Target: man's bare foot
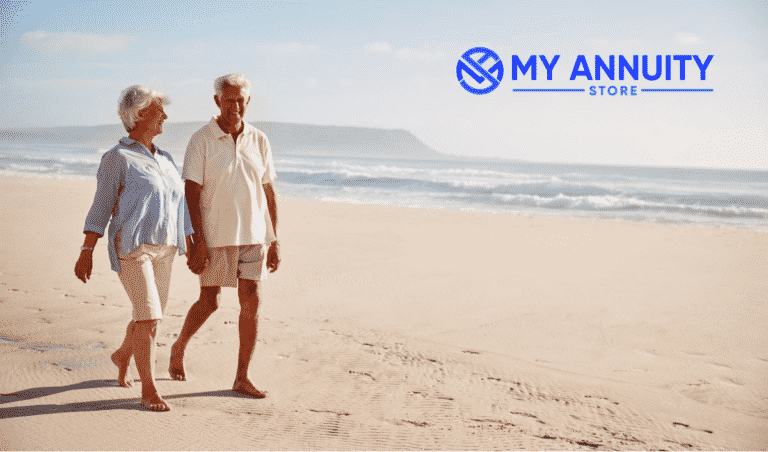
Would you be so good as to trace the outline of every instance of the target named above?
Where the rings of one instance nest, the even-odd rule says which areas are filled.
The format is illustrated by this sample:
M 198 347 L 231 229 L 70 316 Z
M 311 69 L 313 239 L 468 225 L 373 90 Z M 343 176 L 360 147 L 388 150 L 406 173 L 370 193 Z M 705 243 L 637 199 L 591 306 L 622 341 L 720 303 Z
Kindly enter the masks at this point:
M 253 384 L 247 379 L 241 380 L 236 380 L 233 386 L 233 391 L 241 394 L 255 398 L 265 398 L 266 394 L 262 392 L 255 388 Z
M 117 366 L 119 371 L 118 378 L 118 383 L 120 386 L 128 388 L 133 386 L 132 384 L 132 380 L 127 380 L 126 377 L 127 373 L 130 363 L 131 355 L 124 356 L 120 352 L 120 350 L 118 350 L 112 354 L 111 357 L 112 362 Z
M 170 407 L 166 403 L 157 393 L 155 393 L 148 396 L 142 396 L 141 406 L 147 410 L 152 411 L 170 411 Z
M 173 344 L 171 351 L 170 362 L 168 371 L 172 379 L 182 381 L 186 381 L 183 359 L 184 359 L 184 354 L 183 350 L 179 353 L 178 346 L 178 342 Z

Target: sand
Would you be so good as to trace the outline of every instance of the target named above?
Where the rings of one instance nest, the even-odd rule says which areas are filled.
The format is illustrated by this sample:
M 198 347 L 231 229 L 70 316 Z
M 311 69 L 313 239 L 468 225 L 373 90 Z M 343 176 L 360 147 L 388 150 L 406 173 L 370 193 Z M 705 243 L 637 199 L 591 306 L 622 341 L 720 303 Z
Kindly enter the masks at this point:
M 280 199 L 281 269 L 264 281 L 258 343 L 250 373 L 257 387 L 268 393 L 263 401 L 242 397 L 230 391 L 236 366 L 238 306 L 235 289 L 224 289 L 222 305 L 188 346 L 186 383 L 168 378 L 169 348 L 200 288 L 182 256 L 175 263 L 169 304 L 158 334 L 157 386 L 173 411 L 153 414 L 139 409 L 140 383 L 129 389 L 119 387 L 109 355 L 121 343 L 132 309 L 116 274 L 110 270 L 104 240 L 97 245 L 93 278 L 85 285 L 72 272 L 83 239 L 82 226 L 95 190 L 95 180 L 2 176 L 0 194 L 0 448 L 41 450 L 250 449 L 617 449 L 768 449 L 768 234 L 735 230 L 513 214 L 458 212 Z M 133 363 L 128 375 L 139 379 Z

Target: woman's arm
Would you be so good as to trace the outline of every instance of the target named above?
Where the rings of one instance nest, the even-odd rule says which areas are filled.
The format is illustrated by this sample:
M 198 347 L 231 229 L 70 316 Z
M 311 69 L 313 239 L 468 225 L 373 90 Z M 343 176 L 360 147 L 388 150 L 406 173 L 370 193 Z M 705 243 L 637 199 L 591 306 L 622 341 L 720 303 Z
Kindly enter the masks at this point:
M 98 240 L 101 236 L 93 232 L 86 232 L 83 247 L 81 250 L 80 256 L 75 267 L 75 273 L 76 277 L 85 283 L 91 276 L 92 269 L 93 265 L 92 260 L 93 250 Z
M 114 211 L 119 198 L 124 176 L 124 164 L 121 164 L 119 154 L 113 151 L 109 151 L 102 156 L 97 175 L 97 187 L 93 203 L 86 219 L 84 230 L 85 236 L 83 247 L 88 249 L 82 249 L 75 267 L 75 276 L 85 283 L 90 278 L 92 269 L 92 258 L 93 250 L 99 238 L 103 236 L 107 225 Z
M 92 205 L 86 218 L 84 232 L 94 232 L 100 237 L 104 235 L 105 230 L 120 196 L 120 187 L 124 184 L 125 165 L 125 161 L 117 151 L 111 150 L 103 155 L 97 172 L 97 187 Z

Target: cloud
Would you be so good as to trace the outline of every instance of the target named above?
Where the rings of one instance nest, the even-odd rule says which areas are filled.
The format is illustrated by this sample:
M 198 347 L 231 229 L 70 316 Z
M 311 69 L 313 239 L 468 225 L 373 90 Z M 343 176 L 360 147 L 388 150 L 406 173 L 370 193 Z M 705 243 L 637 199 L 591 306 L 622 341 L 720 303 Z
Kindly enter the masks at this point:
M 690 33 L 678 32 L 675 37 L 676 43 L 683 45 L 693 45 L 703 43 L 704 41 L 700 39 L 696 34 Z
M 394 54 L 397 58 L 407 60 L 422 60 L 430 62 L 440 60 L 445 60 L 445 55 L 442 51 L 431 52 L 427 50 L 417 50 L 406 47 L 396 50 L 389 44 L 384 42 L 376 42 L 363 46 L 367 51 L 377 53 L 389 53 L 394 52 Z
M 315 51 L 319 48 L 315 44 L 291 43 L 282 43 L 270 46 L 262 46 L 262 48 L 267 49 L 274 52 L 283 53 L 295 53 L 307 51 Z
M 750 169 L 768 169 L 768 127 L 734 127 L 717 129 L 709 133 L 705 134 L 704 138 L 693 144 L 688 153 L 683 154 L 681 166 L 691 166 L 711 168 Z
M 127 49 L 129 45 L 139 38 L 116 34 L 108 36 L 93 34 L 57 33 L 48 33 L 44 31 L 33 31 L 24 33 L 20 39 L 20 44 L 24 47 L 32 49 L 40 53 L 56 54 L 67 53 L 111 53 L 121 51 Z
M 420 83 L 433 84 L 438 80 L 434 77 L 430 76 L 419 75 L 417 75 L 412 78 L 413 82 Z
M 401 59 L 410 60 L 418 59 L 426 61 L 432 61 L 445 60 L 445 56 L 441 51 L 433 52 L 413 50 L 407 47 L 397 51 L 396 56 Z
M 306 88 L 314 88 L 317 84 L 317 80 L 314 78 L 309 78 L 305 79 Z
M 383 42 L 375 42 L 365 46 L 365 49 L 372 52 L 384 53 L 388 53 L 392 50 L 391 46 L 387 43 Z

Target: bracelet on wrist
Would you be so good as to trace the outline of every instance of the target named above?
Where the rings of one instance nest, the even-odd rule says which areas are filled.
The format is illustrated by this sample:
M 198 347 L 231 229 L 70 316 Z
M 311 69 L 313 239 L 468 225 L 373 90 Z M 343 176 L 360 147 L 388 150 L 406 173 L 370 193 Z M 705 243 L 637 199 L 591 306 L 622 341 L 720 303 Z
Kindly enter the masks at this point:
M 94 251 L 94 247 L 81 246 L 81 251 Z

